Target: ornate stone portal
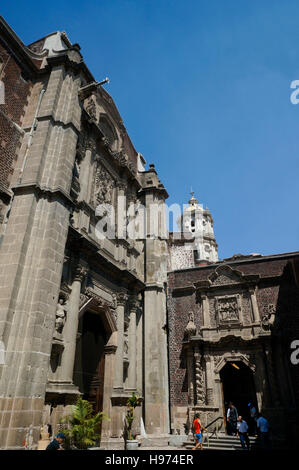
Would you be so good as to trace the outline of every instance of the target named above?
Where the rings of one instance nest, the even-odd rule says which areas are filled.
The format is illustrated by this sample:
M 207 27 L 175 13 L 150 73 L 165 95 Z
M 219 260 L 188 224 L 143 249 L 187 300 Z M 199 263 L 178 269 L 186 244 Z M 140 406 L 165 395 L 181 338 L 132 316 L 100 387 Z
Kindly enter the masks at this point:
M 268 417 L 273 427 L 274 439 L 281 439 L 281 429 L 287 434 L 287 425 L 282 409 L 290 410 L 289 405 L 293 402 L 289 365 L 282 362 L 281 332 L 277 319 L 281 306 L 287 301 L 279 299 L 279 290 L 288 289 L 282 280 L 282 263 L 287 264 L 289 258 L 282 255 L 280 259 L 254 256 L 235 259 L 189 270 L 179 270 L 169 273 L 170 290 L 168 300 L 170 339 L 171 428 L 183 432 L 193 418 L 195 412 L 200 412 L 202 424 L 206 426 L 211 423 L 210 431 L 214 430 L 216 426 L 225 432 L 225 417 L 229 400 L 234 400 L 238 410 L 250 422 L 247 403 L 251 402 Z M 271 277 L 267 272 L 271 265 Z M 281 376 L 287 382 L 282 383 Z

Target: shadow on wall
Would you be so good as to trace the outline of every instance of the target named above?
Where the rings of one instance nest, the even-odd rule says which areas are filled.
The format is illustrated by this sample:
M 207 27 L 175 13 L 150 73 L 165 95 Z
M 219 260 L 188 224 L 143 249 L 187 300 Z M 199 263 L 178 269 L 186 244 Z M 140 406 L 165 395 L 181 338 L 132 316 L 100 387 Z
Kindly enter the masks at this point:
M 273 361 L 278 387 L 280 403 L 283 409 L 285 429 L 288 445 L 293 446 L 298 445 L 299 439 L 299 365 L 292 364 L 291 359 L 292 350 L 291 343 L 295 340 L 299 340 L 299 260 L 294 259 L 286 265 L 280 280 L 280 284 L 277 302 L 275 319 L 272 328 L 272 341 Z

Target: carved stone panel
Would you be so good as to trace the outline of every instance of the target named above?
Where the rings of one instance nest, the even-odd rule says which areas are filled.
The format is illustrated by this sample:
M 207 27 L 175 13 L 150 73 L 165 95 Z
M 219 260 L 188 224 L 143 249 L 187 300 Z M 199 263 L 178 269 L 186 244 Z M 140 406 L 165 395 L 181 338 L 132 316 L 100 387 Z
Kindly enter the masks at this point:
M 215 299 L 217 317 L 219 325 L 222 325 L 234 323 L 238 323 L 240 320 L 240 312 L 241 308 L 238 294 L 231 296 L 227 296 L 219 297 Z
M 249 293 L 244 292 L 242 296 L 242 317 L 244 324 L 249 324 L 252 322 L 253 318 L 252 306 Z
M 113 204 L 113 190 L 115 186 L 115 182 L 114 180 L 106 168 L 102 164 L 98 162 L 95 172 L 94 178 L 93 189 L 93 200 L 94 206 L 105 203 L 108 204 Z

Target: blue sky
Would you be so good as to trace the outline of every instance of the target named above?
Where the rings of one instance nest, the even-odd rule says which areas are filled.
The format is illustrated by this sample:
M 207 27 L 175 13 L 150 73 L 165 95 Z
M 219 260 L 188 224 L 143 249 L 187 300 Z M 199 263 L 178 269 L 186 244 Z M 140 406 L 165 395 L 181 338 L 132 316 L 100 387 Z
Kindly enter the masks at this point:
M 97 80 L 108 76 L 112 82 L 105 87 L 115 100 L 136 149 L 143 154 L 148 163 L 154 162 L 161 178 L 170 195 L 169 203 L 187 203 L 191 184 L 200 203 L 208 206 L 214 216 L 214 227 L 221 259 L 239 253 L 258 252 L 264 254 L 279 253 L 298 250 L 299 228 L 298 205 L 299 197 L 299 106 L 290 103 L 290 82 L 299 78 L 299 2 L 294 0 L 102 0 L 37 2 L 28 0 L 6 3 L 1 13 L 26 44 L 56 30 L 65 30 L 72 42 L 80 43 L 85 60 Z

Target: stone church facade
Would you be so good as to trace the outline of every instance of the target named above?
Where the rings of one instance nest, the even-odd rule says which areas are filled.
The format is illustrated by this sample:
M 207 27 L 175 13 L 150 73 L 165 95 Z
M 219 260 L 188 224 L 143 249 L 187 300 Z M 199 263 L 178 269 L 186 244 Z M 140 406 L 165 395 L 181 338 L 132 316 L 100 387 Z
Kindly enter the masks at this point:
M 299 252 L 265 257 L 254 253 L 248 256 L 236 255 L 228 259 L 211 261 L 208 250 L 205 258 L 197 259 L 196 234 L 190 230 L 179 239 L 178 234 L 172 234 L 168 241 L 170 254 L 168 270 L 168 303 L 170 392 L 171 426 L 172 432 L 182 434 L 189 433 L 194 414 L 199 411 L 203 424 L 212 432 L 216 428 L 226 433 L 226 414 L 229 402 L 233 402 L 242 416 L 250 423 L 248 403 L 252 404 L 269 419 L 272 430 L 272 436 L 277 445 L 296 445 L 299 437 L 298 419 L 299 387 L 299 367 L 291 361 L 291 344 L 299 339 L 299 286 L 298 282 Z M 194 200 L 190 200 L 186 215 L 190 220 L 190 210 L 194 212 Z M 200 209 L 197 214 L 201 220 L 206 211 Z M 215 245 L 212 232 L 210 237 Z
M 146 171 L 144 157 L 135 150 L 116 106 L 101 82 L 97 82 L 85 63 L 78 44 L 72 44 L 65 33 L 55 32 L 26 47 L 4 19 L 0 17 L 0 85 L 5 87 L 5 102 L 0 108 L 0 448 L 21 449 L 28 435 L 36 449 L 42 426 L 48 426 L 51 435 L 58 430 L 62 419 L 79 396 L 89 400 L 96 411 L 104 411 L 110 418 L 102 423 L 101 443 L 109 448 L 122 447 L 123 418 L 128 397 L 136 391 L 143 401 L 137 411 L 134 432 L 140 435 L 142 419 L 148 438 L 167 440 L 169 433 L 188 433 L 194 413 L 199 410 L 205 425 L 215 420 L 224 431 L 227 400 L 234 400 L 243 414 L 248 399 L 257 405 L 281 431 L 281 437 L 292 438 L 298 434 L 299 368 L 289 362 L 290 343 L 299 338 L 298 304 L 299 254 L 237 256 L 219 262 L 211 212 L 199 205 L 193 194 L 179 223 L 179 233 L 167 234 L 165 200 L 169 197 L 152 163 Z
M 0 30 L 1 79 L 5 87 L 5 104 L 1 105 L 1 226 L 0 271 L 1 284 L 0 337 L 5 359 L 0 366 L 1 448 L 20 448 L 29 431 L 35 447 L 39 438 L 41 425 L 49 425 L 51 433 L 57 432 L 62 417 L 69 412 L 69 406 L 80 395 L 92 402 L 96 411 L 103 410 L 110 417 L 102 424 L 102 443 L 120 439 L 123 431 L 123 417 L 127 400 L 134 390 L 144 401 L 136 412 L 143 418 L 148 436 L 167 435 L 169 430 L 168 380 L 165 289 L 167 278 L 167 247 L 165 237 L 164 199 L 169 197 L 152 164 L 146 172 L 144 158 L 136 152 L 112 98 L 94 78 L 85 63 L 78 44 L 71 44 L 65 33 L 54 33 L 26 47 L 1 17 Z M 127 229 L 130 212 L 141 204 L 144 208 L 143 234 L 130 238 Z M 152 204 L 157 208 L 158 226 L 154 236 L 149 236 L 148 210 Z M 109 211 L 114 212 L 113 236 L 100 236 L 108 230 L 102 223 Z M 138 434 L 140 420 L 136 418 L 135 425 Z

